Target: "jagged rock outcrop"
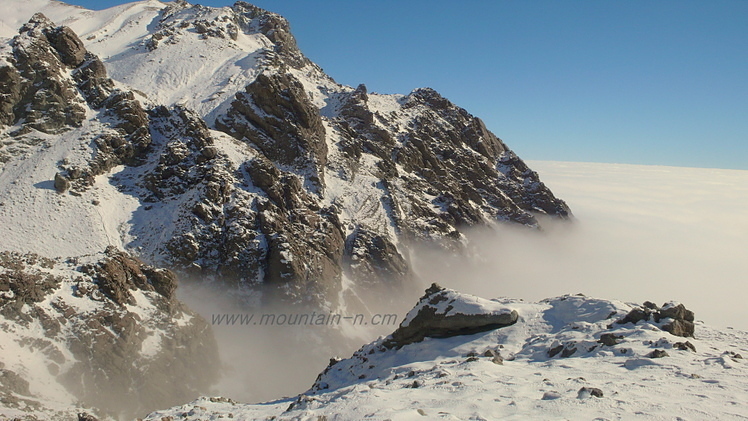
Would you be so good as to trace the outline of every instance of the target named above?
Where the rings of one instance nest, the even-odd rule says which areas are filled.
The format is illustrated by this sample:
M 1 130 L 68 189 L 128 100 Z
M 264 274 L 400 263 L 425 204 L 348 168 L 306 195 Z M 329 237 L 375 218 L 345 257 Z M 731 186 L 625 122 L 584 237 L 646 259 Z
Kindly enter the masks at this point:
M 660 307 L 650 302 L 645 302 L 642 306 L 634 308 L 624 317 L 616 321 L 616 324 L 637 323 L 641 321 L 648 321 L 652 320 L 655 323 L 660 324 L 662 329 L 676 336 L 687 337 L 693 337 L 695 328 L 694 321 L 694 313 L 686 308 L 683 304 L 670 302 Z
M 7 369 L 0 372 L 1 394 L 21 395 L 41 401 L 50 397 L 35 396 L 23 387 L 28 381 L 57 383 L 86 406 L 98 408 L 106 413 L 133 417 L 171 401 L 175 404 L 205 392 L 218 378 L 218 360 L 216 343 L 206 321 L 176 300 L 173 295 L 177 280 L 170 271 L 149 266 L 124 252 L 109 248 L 102 260 L 81 266 L 59 260 L 46 259 L 37 255 L 0 252 L 0 325 L 5 326 L 3 335 L 26 353 L 25 359 L 45 361 L 49 376 L 40 380 L 38 372 L 23 382 L 13 381 L 13 373 Z M 1 363 L 18 365 L 13 356 L 6 355 Z M 22 399 L 16 401 L 21 409 L 24 405 Z M 9 405 L 10 397 L 2 402 Z
M 13 39 L 13 67 L 8 66 L 2 71 L 11 83 L 2 84 L 3 109 L 11 111 L 3 116 L 3 124 L 10 125 L 20 123 L 27 127 L 47 133 L 57 133 L 80 125 L 85 117 L 85 111 L 73 82 L 63 74 L 65 70 L 78 64 L 77 62 L 85 50 L 79 40 L 72 34 L 78 42 L 72 40 L 70 31 L 58 30 L 42 13 L 37 13 L 20 30 L 20 34 Z
M 151 141 L 146 113 L 132 92 L 116 89 L 112 80 L 107 78 L 105 66 L 98 57 L 88 52 L 83 43 L 69 27 L 57 26 L 42 14 L 37 12 L 20 30 L 20 34 L 11 41 L 13 56 L 5 58 L 9 65 L 0 66 L 0 73 L 4 76 L 0 85 L 0 108 L 4 111 L 0 120 L 0 125 L 17 125 L 22 126 L 14 133 L 24 144 L 23 136 L 34 130 L 49 134 L 60 134 L 82 125 L 86 117 L 86 107 L 101 111 L 102 115 L 111 118 L 111 123 L 102 127 L 92 141 L 96 146 L 93 158 L 84 166 L 60 165 L 61 174 L 55 176 L 55 188 L 63 192 L 69 188 L 84 189 L 92 183 L 94 176 L 101 174 L 122 163 L 137 163 L 137 159 L 146 151 Z
M 313 105 L 302 84 L 290 74 L 260 74 L 255 81 L 248 85 L 245 92 L 237 93 L 231 108 L 224 117 L 216 121 L 217 128 L 241 140 L 249 142 L 255 146 L 272 162 L 301 176 L 309 185 L 308 190 L 321 194 L 321 190 L 324 186 L 323 172 L 327 158 L 327 145 L 325 141 L 325 131 L 318 108 Z
M 337 124 L 345 140 L 339 144 L 347 159 L 357 162 L 364 153 L 372 154 L 378 158 L 378 175 L 394 207 L 405 210 L 404 215 L 395 213 L 396 222 L 403 236 L 412 240 L 443 238 L 458 240 L 460 229 L 498 219 L 530 224 L 536 223 L 530 212 L 539 212 L 566 218 L 571 214 L 564 202 L 554 197 L 531 170 L 495 136 L 486 129 L 484 123 L 450 102 L 431 89 L 419 89 L 398 100 L 400 108 L 387 114 L 370 110 L 366 88 L 361 85 L 345 98 Z

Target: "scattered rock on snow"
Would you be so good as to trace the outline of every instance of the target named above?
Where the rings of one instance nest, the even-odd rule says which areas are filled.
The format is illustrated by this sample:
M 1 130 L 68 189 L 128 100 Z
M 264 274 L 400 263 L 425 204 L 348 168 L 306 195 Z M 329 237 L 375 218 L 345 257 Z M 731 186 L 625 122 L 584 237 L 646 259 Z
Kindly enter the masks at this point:
M 685 342 L 677 342 L 673 345 L 675 349 L 686 351 L 686 350 L 690 350 L 694 352 L 696 352 L 696 348 L 695 347 L 691 342 L 687 341 Z
M 70 182 L 68 178 L 64 176 L 59 173 L 56 173 L 54 177 L 54 186 L 55 190 L 59 193 L 63 193 L 68 190 L 70 186 Z
M 649 358 L 658 358 L 669 357 L 669 354 L 664 350 L 656 349 L 649 354 L 648 355 Z
M 618 335 L 611 333 L 605 333 L 600 336 L 600 338 L 598 342 L 606 346 L 613 346 L 619 344 L 618 340 L 623 338 L 623 336 L 622 335 Z
M 693 337 L 694 333 L 694 315 L 693 311 L 687 309 L 683 304 L 670 302 L 665 304 L 660 308 L 650 302 L 646 302 L 643 306 L 632 309 L 627 315 L 615 322 L 616 324 L 637 323 L 641 321 L 653 321 L 659 324 L 662 329 L 676 336 L 687 337 Z

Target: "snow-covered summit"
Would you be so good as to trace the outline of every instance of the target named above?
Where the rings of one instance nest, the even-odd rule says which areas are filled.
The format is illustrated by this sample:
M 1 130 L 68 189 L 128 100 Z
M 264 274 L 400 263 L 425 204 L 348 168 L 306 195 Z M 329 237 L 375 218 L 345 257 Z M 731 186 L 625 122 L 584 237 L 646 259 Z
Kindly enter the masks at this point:
M 159 420 L 169 416 L 186 420 L 203 420 L 230 417 L 237 419 L 323 419 L 334 420 L 363 419 L 476 419 L 744 419 L 748 414 L 746 399 L 748 364 L 743 357 L 748 351 L 748 342 L 744 332 L 719 331 L 697 321 L 695 337 L 675 336 L 662 328 L 674 319 L 642 320 L 635 323 L 623 321 L 628 315 L 644 308 L 665 312 L 674 307 L 651 308 L 651 303 L 642 306 L 576 295 L 568 295 L 532 303 L 506 298 L 482 301 L 481 306 L 490 316 L 499 307 L 516 311 L 517 323 L 478 333 L 424 339 L 398 348 L 386 346 L 392 337 L 384 337 L 363 347 L 347 359 L 333 359 L 307 392 L 296 397 L 254 405 L 241 404 L 227 398 L 203 398 L 182 406 L 150 414 L 146 420 Z M 432 297 L 448 295 L 454 307 L 475 309 L 477 298 L 450 290 L 428 293 Z M 424 308 L 423 299 L 415 309 Z

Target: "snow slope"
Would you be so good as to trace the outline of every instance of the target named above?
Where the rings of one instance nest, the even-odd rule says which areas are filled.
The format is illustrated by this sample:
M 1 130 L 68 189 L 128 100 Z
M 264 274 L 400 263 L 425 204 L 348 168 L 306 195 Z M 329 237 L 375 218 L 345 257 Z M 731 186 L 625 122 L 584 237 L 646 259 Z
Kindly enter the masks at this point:
M 744 332 L 717 330 L 697 321 L 695 338 L 678 337 L 662 330 L 663 323 L 647 322 L 614 324 L 634 307 L 630 304 L 576 295 L 559 297 L 532 303 L 507 298 L 495 299 L 495 305 L 516 310 L 521 317 L 515 325 L 483 333 L 439 339 L 432 338 L 397 349 L 387 349 L 385 337 L 364 346 L 350 358 L 334 362 L 318 378 L 313 388 L 298 397 L 251 405 L 237 403 L 225 398 L 203 398 L 182 406 L 150 414 L 146 420 L 159 420 L 168 416 L 183 420 L 252 419 L 326 419 L 330 420 L 375 419 L 409 420 L 414 419 L 492 420 L 497 419 L 648 419 L 661 420 L 684 419 L 746 419 L 748 415 L 748 364 L 742 356 L 748 354 L 748 341 Z M 612 335 L 617 343 L 601 344 L 603 334 Z M 657 349 L 668 355 L 657 359 L 651 353 Z M 467 306 L 476 297 L 461 295 Z M 695 348 L 695 352 L 687 348 L 686 341 Z M 496 363 L 495 354 L 504 359 Z

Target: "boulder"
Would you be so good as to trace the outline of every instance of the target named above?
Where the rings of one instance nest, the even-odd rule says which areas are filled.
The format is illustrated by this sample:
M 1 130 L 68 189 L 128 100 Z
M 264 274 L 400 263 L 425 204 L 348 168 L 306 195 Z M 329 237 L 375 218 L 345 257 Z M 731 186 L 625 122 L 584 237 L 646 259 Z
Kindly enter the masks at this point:
M 582 387 L 578 392 L 578 398 L 583 399 L 583 398 L 592 397 L 602 398 L 604 395 L 602 390 L 598 388 L 590 387 Z
M 384 346 L 400 348 L 405 345 L 422 341 L 425 337 L 442 338 L 473 334 L 501 328 L 515 324 L 518 319 L 518 313 L 498 303 L 444 288 L 436 284 L 432 284 L 415 308 L 409 312 L 405 319 L 386 342 Z
M 56 173 L 54 177 L 54 186 L 55 190 L 59 193 L 63 193 L 69 189 L 70 187 L 70 182 L 68 178 L 64 176 L 59 173 Z

